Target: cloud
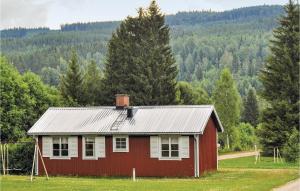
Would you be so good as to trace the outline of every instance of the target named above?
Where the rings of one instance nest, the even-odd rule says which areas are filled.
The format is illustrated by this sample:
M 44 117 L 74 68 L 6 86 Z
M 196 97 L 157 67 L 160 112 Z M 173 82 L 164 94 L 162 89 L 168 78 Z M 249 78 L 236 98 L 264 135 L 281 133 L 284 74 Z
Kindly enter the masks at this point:
M 1 0 L 1 13 L 0 22 L 1 20 L 0 27 L 1 29 L 8 28 L 10 28 L 14 26 L 27 27 L 37 27 L 46 26 L 47 21 L 48 9 L 51 3 L 49 1 L 45 0 L 41 1 L 33 0 Z

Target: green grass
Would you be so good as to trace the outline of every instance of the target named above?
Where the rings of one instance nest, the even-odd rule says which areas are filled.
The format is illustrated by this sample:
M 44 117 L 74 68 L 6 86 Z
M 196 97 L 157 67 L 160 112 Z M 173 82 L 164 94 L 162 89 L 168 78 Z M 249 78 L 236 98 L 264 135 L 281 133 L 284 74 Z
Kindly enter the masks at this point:
M 261 157 L 261 160 L 259 161 L 255 164 L 255 160 L 254 156 L 250 156 L 252 157 L 245 157 L 233 159 L 227 159 L 219 161 L 219 167 L 222 168 L 244 168 L 263 169 L 299 169 L 299 163 L 287 163 L 283 161 L 282 163 L 274 163 L 272 157 Z
M 211 173 L 199 178 L 138 178 L 135 183 L 131 179 L 125 178 L 73 177 L 50 177 L 50 180 L 46 180 L 45 177 L 36 177 L 33 182 L 30 182 L 29 176 L 2 176 L 0 190 L 3 191 L 21 191 L 60 190 L 86 191 L 93 190 L 130 191 L 128 190 L 141 191 L 147 190 L 154 191 L 158 190 L 169 191 L 186 191 L 217 190 L 259 190 L 266 191 L 284 184 L 299 177 L 297 166 L 290 164 L 280 164 L 282 165 L 271 163 L 271 158 L 262 158 L 262 161 L 258 164 L 254 166 L 253 157 L 244 157 L 246 158 L 232 159 L 225 160 L 220 162 L 220 170 L 215 173 Z
M 50 177 L 50 180 L 45 180 L 45 177 L 38 177 L 31 183 L 28 176 L 10 176 L 2 177 L 1 183 L 2 190 L 26 191 L 55 190 L 72 190 L 77 191 L 100 190 L 112 190 L 116 191 L 118 190 L 122 191 L 133 190 L 139 191 L 148 190 L 169 190 L 173 191 L 180 190 L 192 191 L 197 190 L 247 190 L 269 190 L 272 188 L 283 184 L 298 177 L 296 170 L 240 170 L 224 169 L 216 173 L 210 174 L 198 179 L 188 178 L 190 179 L 138 179 L 135 183 L 129 179 L 90 178 L 62 177 Z

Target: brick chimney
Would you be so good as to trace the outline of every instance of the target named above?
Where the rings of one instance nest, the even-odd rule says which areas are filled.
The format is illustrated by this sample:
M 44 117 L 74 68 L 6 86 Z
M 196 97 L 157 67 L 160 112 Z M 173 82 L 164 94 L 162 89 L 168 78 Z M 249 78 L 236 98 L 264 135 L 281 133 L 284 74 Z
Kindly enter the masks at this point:
M 123 109 L 129 107 L 129 96 L 126 94 L 116 94 L 116 109 Z

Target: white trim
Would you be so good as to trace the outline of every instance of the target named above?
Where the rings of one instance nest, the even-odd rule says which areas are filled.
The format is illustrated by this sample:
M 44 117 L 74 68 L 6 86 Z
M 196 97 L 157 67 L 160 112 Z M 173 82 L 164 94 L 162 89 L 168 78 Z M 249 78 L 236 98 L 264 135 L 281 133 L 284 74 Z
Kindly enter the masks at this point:
M 83 146 L 82 151 L 83 151 L 82 154 L 82 159 L 85 160 L 96 160 L 97 158 L 95 154 L 95 137 L 90 136 L 84 137 L 83 135 L 82 140 L 82 148 Z M 94 139 L 93 154 L 93 156 L 86 156 L 86 151 L 85 153 L 86 149 L 86 138 L 90 138 Z
M 82 160 L 96 160 L 98 159 L 96 155 L 95 148 L 96 137 L 92 136 L 82 136 Z M 85 153 L 86 155 L 85 150 L 86 150 L 85 146 L 86 146 L 85 142 L 86 138 L 93 138 L 94 140 L 93 155 L 94 156 L 86 156 Z
M 69 136 L 53 136 L 52 139 L 51 150 L 51 154 L 50 159 L 71 159 L 70 153 L 69 140 Z M 59 138 L 59 156 L 54 156 L 53 153 L 53 138 Z M 61 149 L 62 143 L 62 138 L 67 138 L 67 143 L 68 147 L 67 152 L 68 150 L 68 155 L 66 156 L 62 156 L 62 147 Z
M 190 158 L 190 151 L 189 153 L 190 147 L 190 136 L 180 136 L 179 139 L 179 153 L 181 158 Z
M 69 136 L 68 139 L 68 156 L 72 158 L 77 158 L 78 156 L 78 136 Z
M 36 159 L 35 163 L 36 161 L 35 168 L 35 174 L 38 175 L 38 160 L 39 156 L 38 158 L 39 155 L 37 155 Z M 35 140 L 37 144 L 39 144 L 38 139 L 38 137 L 34 137 Z
M 180 161 L 183 159 L 179 157 L 180 158 L 175 158 L 174 156 L 173 158 L 167 157 L 169 158 L 165 157 L 162 157 L 158 159 L 161 160 L 171 160 Z
M 157 136 L 150 136 L 150 158 L 159 158 L 159 137 Z
M 200 176 L 199 171 L 200 167 L 199 169 L 199 163 L 200 165 L 199 160 L 199 135 L 194 135 L 194 159 L 195 175 L 193 176 L 198 177 Z
M 216 131 L 216 149 L 217 163 L 217 171 L 219 167 L 219 163 L 218 160 L 219 162 L 218 149 L 218 131 Z
M 113 138 L 113 152 L 129 152 L 129 136 L 127 135 L 114 135 Z M 124 149 L 117 149 L 116 146 L 116 138 L 126 138 L 126 148 Z
M 42 156 L 45 157 L 52 157 L 53 153 L 53 138 L 50 136 L 42 136 Z
M 69 160 L 72 158 L 70 157 L 60 157 L 56 156 L 58 157 L 50 157 L 51 161 L 52 159 L 55 160 Z
M 162 157 L 161 146 L 161 142 L 162 136 L 159 136 L 159 147 L 158 151 L 159 151 L 158 159 L 161 160 L 182 160 L 181 156 L 180 155 L 180 136 L 171 136 L 167 135 L 163 137 L 168 137 L 169 141 L 169 152 L 171 151 L 170 144 L 171 139 L 172 137 L 176 137 L 178 141 L 178 157 Z

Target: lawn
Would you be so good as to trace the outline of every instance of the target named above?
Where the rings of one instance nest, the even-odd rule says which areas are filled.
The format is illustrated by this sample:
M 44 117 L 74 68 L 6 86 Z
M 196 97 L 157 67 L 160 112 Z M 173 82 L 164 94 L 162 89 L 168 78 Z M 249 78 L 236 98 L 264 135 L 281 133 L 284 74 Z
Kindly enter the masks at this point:
M 86 178 L 68 177 L 50 177 L 50 180 L 45 180 L 45 177 L 38 177 L 31 183 L 28 176 L 1 176 L 1 191 L 11 190 L 15 191 L 24 190 L 32 191 L 49 190 L 72 190 L 76 191 L 101 190 L 108 190 L 119 191 L 134 190 L 138 191 L 149 190 L 173 190 L 171 191 L 182 190 L 190 191 L 197 190 L 250 190 L 269 190 L 299 177 L 297 167 L 290 165 L 286 165 L 287 169 L 270 169 L 269 163 L 265 163 L 261 162 L 259 169 L 252 168 L 250 163 L 253 163 L 250 157 L 246 157 L 240 162 L 236 162 L 242 159 L 229 159 L 221 162 L 219 171 L 215 173 L 207 174 L 199 179 L 189 178 L 173 179 L 175 178 L 138 178 L 136 182 L 126 178 L 94 178 L 90 177 Z M 266 164 L 268 169 L 262 169 L 264 164 Z M 244 165 L 239 168 L 237 164 Z M 282 164 L 281 168 L 285 168 Z
M 219 161 L 219 167 L 222 168 L 244 168 L 263 169 L 299 169 L 299 163 L 288 163 L 284 162 L 274 163 L 274 161 L 272 157 L 261 157 L 260 161 L 258 161 L 255 165 L 255 160 L 254 156 L 250 157 L 245 157 L 233 159 L 228 159 Z

